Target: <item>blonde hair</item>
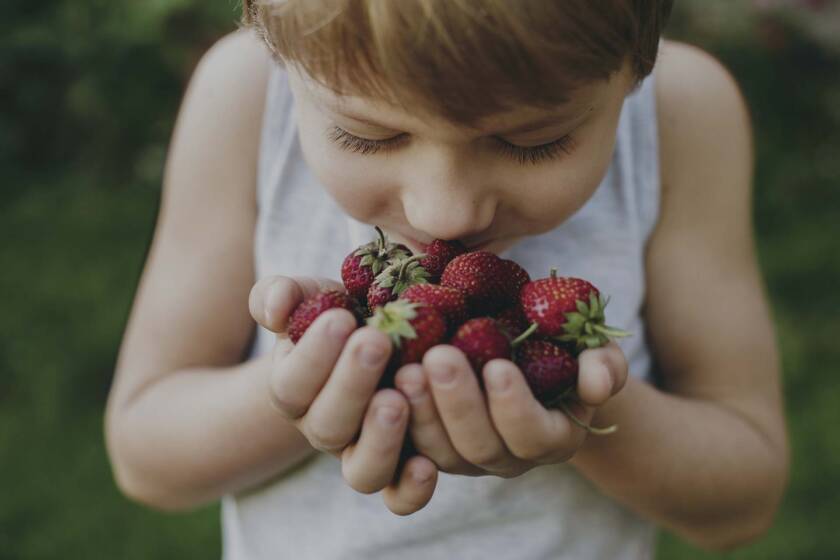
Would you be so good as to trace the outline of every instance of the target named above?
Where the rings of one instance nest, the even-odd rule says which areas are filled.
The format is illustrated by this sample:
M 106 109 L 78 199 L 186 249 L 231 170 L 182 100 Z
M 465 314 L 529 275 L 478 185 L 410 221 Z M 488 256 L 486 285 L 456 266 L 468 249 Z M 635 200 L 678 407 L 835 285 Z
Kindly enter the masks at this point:
M 296 67 L 337 93 L 372 97 L 445 117 L 458 123 L 471 124 L 488 115 L 508 110 L 518 105 L 549 108 L 563 103 L 575 87 L 607 78 L 620 69 L 628 56 L 638 81 L 651 71 L 656 57 L 659 38 L 674 0 L 244 0 L 244 23 L 258 31 L 278 60 Z

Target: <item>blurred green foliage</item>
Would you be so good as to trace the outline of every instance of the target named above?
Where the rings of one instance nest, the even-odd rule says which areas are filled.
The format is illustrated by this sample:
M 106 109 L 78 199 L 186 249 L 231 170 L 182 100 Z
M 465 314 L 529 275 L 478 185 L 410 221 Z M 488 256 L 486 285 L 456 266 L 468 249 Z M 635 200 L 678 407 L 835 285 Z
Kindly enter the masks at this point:
M 7 3 L 0 25 L 0 236 L 0 293 L 5 294 L 0 329 L 0 559 L 91 558 L 213 558 L 221 554 L 217 505 L 179 516 L 154 512 L 125 500 L 113 486 L 102 435 L 102 416 L 119 342 L 154 225 L 166 148 L 186 80 L 203 51 L 220 35 L 234 29 L 240 7 L 233 1 L 203 3 L 192 0 L 64 1 Z M 774 529 L 760 542 L 723 556 L 700 552 L 667 533 L 662 537 L 659 559 L 740 558 L 747 559 L 840 558 L 840 544 L 833 536 L 840 509 L 833 499 L 840 491 L 840 443 L 832 429 L 840 420 L 837 396 L 840 392 L 840 350 L 833 337 L 840 331 L 840 258 L 836 244 L 840 236 L 840 60 L 838 50 L 807 29 L 800 14 L 751 11 L 748 2 L 679 1 L 668 35 L 705 47 L 724 62 L 740 82 L 753 117 L 757 158 L 755 217 L 759 255 L 776 319 L 785 365 L 785 388 L 794 455 L 790 489 Z

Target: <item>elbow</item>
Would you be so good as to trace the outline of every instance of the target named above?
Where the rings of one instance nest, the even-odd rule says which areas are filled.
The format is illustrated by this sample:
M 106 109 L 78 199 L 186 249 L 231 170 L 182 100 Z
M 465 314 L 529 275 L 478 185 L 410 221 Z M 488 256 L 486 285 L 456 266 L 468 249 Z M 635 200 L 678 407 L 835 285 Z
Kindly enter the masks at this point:
M 158 511 L 171 512 L 188 511 L 195 505 L 178 498 L 175 494 L 165 492 L 160 488 L 139 477 L 135 476 L 125 468 L 114 464 L 113 472 L 116 485 L 120 492 L 131 501 Z
M 758 541 L 768 533 L 774 524 L 788 481 L 788 465 L 786 460 L 775 468 L 769 469 L 759 477 L 765 483 L 755 487 L 756 492 L 740 507 L 732 508 L 714 523 L 704 523 L 701 528 L 696 526 L 680 531 L 683 537 L 695 546 L 710 552 L 728 552 Z
M 725 527 L 705 528 L 701 530 L 685 531 L 682 536 L 693 545 L 708 552 L 720 553 L 725 552 L 730 552 L 759 540 L 769 531 L 773 524 L 775 517 L 775 512 L 748 519 L 743 519 L 729 523 Z
M 184 495 L 183 492 L 173 491 L 164 487 L 160 482 L 149 477 L 139 476 L 128 466 L 112 460 L 114 480 L 118 489 L 127 499 L 138 504 L 163 512 L 183 512 L 190 511 L 204 504 Z
M 111 417 L 106 419 L 105 433 L 106 447 L 116 488 L 128 499 L 139 504 L 159 511 L 172 512 L 190 511 L 203 504 L 203 502 L 191 496 L 186 495 L 182 488 L 174 488 L 167 484 L 162 477 L 154 475 L 148 467 L 144 468 L 142 461 L 144 453 L 132 453 L 131 449 L 136 447 L 127 431 L 119 429 Z

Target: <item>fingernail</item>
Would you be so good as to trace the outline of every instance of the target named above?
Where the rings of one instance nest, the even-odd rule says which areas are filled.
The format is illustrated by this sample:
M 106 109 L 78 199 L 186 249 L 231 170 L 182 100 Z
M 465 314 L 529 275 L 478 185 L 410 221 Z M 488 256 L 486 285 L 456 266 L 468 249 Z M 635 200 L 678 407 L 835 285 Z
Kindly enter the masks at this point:
M 416 400 L 423 396 L 425 386 L 423 373 L 416 368 L 412 369 L 410 368 L 400 372 L 397 377 L 398 387 L 410 400 Z
M 445 364 L 441 364 L 431 368 L 430 376 L 435 383 L 443 385 L 451 383 L 455 377 L 455 370 L 451 365 Z
M 508 388 L 510 384 L 510 377 L 507 372 L 502 369 L 495 368 L 489 369 L 485 372 L 485 381 L 490 390 L 498 392 L 502 392 Z
M 401 409 L 385 406 L 387 407 L 381 407 L 377 412 L 377 418 L 383 425 L 392 426 L 398 423 L 401 417 L 402 413 Z
M 277 292 L 279 291 L 279 287 L 277 283 L 273 283 L 267 290 L 265 299 L 264 304 L 264 314 L 265 320 L 267 325 L 272 325 L 273 317 L 272 311 L 274 302 L 277 297 Z
M 384 357 L 384 351 L 378 346 L 370 345 L 366 345 L 361 348 L 361 353 L 360 358 L 363 364 L 368 367 L 375 367 L 379 365 Z
M 613 391 L 614 385 L 613 376 L 612 376 L 608 366 L 602 365 L 603 373 L 606 377 L 607 395 L 611 396 Z
M 401 386 L 402 391 L 410 400 L 415 401 L 421 398 L 424 394 L 424 388 L 423 384 L 408 383 Z

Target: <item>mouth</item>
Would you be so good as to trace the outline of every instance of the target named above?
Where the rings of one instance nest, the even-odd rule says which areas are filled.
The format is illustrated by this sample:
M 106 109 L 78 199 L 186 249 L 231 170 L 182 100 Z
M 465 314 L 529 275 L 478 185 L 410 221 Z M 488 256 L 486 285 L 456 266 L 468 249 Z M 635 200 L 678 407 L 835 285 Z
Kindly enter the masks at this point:
M 403 243 L 409 247 L 414 253 L 422 252 L 424 249 L 431 241 L 423 242 L 403 234 L 393 234 L 392 237 L 398 242 Z M 482 241 L 469 243 L 461 241 L 468 251 L 475 251 L 482 250 L 493 243 L 493 240 L 486 240 Z

